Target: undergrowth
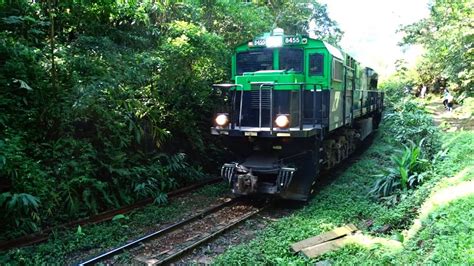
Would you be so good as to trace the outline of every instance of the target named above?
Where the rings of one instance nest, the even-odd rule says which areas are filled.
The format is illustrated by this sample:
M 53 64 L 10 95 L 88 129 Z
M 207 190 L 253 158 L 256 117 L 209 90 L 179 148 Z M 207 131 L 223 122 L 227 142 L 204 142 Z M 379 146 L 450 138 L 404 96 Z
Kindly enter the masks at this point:
M 432 250 L 426 249 L 411 260 L 403 259 L 402 253 L 394 253 L 380 246 L 376 246 L 369 249 L 356 245 L 349 245 L 337 251 L 329 253 L 315 259 L 309 259 L 301 255 L 290 252 L 289 246 L 293 243 L 349 223 L 353 223 L 366 234 L 396 239 L 400 240 L 401 232 L 410 227 L 414 219 L 418 214 L 418 209 L 441 180 L 455 174 L 471 164 L 474 159 L 474 132 L 462 132 L 447 134 L 436 133 L 436 139 L 430 140 L 431 144 L 428 148 L 436 147 L 440 150 L 447 150 L 443 159 L 432 162 L 430 174 L 413 189 L 401 191 L 395 204 L 382 204 L 369 198 L 368 194 L 382 168 L 395 167 L 391 160 L 394 150 L 400 149 L 399 139 L 409 135 L 416 136 L 415 141 L 425 137 L 414 131 L 406 133 L 402 127 L 394 130 L 395 123 L 383 122 L 371 147 L 362 155 L 360 160 L 351 166 L 332 183 L 321 190 L 307 206 L 291 215 L 272 224 L 255 239 L 248 243 L 232 248 L 217 258 L 215 262 L 220 265 L 239 264 L 243 262 L 247 264 L 311 264 L 317 261 L 328 261 L 337 265 L 360 264 L 371 264 L 423 262 L 425 253 L 432 252 L 432 258 L 442 258 L 443 248 Z M 454 245 L 451 254 L 466 254 L 466 244 L 474 244 L 470 237 L 460 245 Z M 452 255 L 448 258 L 453 260 L 430 260 L 434 262 L 468 263 L 469 258 Z M 455 225 L 446 229 L 454 236 Z M 461 208 L 452 215 L 459 217 Z M 436 148 L 430 153 L 434 159 Z M 436 129 L 426 128 L 427 132 Z M 459 218 L 455 223 L 459 223 Z
M 107 250 L 144 235 L 152 230 L 156 230 L 160 224 L 175 221 L 196 210 L 196 208 L 206 208 L 215 200 L 228 192 L 228 187 L 222 184 L 207 186 L 195 192 L 189 197 L 180 197 L 170 200 L 169 204 L 159 206 L 153 204 L 143 208 L 124 215 L 117 215 L 111 220 L 98 224 L 55 231 L 47 242 L 33 246 L 9 250 L 8 252 L 0 252 L 0 264 L 20 264 L 22 263 L 34 265 L 53 264 L 75 264 L 93 255 Z
M 397 254 L 392 255 L 391 262 L 398 264 L 426 264 L 449 265 L 460 263 L 470 265 L 474 265 L 474 251 L 473 247 L 474 241 L 474 195 L 451 202 L 434 210 L 423 222 L 423 228 L 414 239 L 412 239 L 405 244 L 405 248 L 402 257 Z M 471 178 L 474 177 L 471 173 Z

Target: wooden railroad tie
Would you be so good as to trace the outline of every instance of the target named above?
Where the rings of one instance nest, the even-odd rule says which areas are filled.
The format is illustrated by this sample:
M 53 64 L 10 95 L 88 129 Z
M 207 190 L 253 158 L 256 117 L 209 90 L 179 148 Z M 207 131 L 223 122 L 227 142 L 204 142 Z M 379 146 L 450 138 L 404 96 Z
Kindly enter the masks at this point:
M 369 247 L 375 244 L 379 244 L 393 248 L 400 248 L 402 244 L 398 241 L 385 239 L 386 238 L 372 237 L 363 235 L 353 224 L 349 224 L 307 239 L 295 243 L 291 245 L 291 249 L 295 252 L 302 252 L 306 257 L 313 258 L 319 256 L 327 252 L 336 250 L 350 243 L 360 244 L 364 246 Z

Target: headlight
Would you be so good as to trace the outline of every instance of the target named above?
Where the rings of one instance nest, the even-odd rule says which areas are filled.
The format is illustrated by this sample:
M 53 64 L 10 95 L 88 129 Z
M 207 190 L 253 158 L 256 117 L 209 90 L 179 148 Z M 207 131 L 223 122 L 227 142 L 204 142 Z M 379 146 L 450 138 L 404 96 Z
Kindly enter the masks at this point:
M 275 123 L 277 127 L 281 128 L 285 128 L 289 126 L 290 122 L 288 116 L 289 115 L 278 115 L 276 119 L 275 118 Z
M 227 114 L 218 114 L 215 119 L 215 123 L 219 126 L 223 126 L 227 125 L 229 121 L 228 116 Z

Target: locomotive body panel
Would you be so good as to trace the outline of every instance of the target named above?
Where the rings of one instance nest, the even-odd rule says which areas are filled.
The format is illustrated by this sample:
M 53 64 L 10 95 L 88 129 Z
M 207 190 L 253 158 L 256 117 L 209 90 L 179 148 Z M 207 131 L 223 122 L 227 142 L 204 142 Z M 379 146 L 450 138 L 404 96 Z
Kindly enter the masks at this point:
M 329 127 L 329 131 L 331 131 L 340 127 L 344 125 L 344 95 L 344 91 L 338 90 L 331 90 L 330 93 L 330 112 Z

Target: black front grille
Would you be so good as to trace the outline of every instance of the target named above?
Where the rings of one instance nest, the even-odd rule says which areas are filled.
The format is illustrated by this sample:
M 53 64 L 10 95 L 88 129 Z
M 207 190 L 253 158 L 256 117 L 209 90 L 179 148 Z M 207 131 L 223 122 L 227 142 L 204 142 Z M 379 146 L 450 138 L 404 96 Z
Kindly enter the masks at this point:
M 259 101 L 260 99 L 260 93 L 259 89 L 252 89 L 250 93 L 250 105 L 252 109 L 259 109 L 260 107 Z M 269 110 L 270 108 L 270 89 L 262 89 L 261 92 L 261 105 L 262 109 Z

